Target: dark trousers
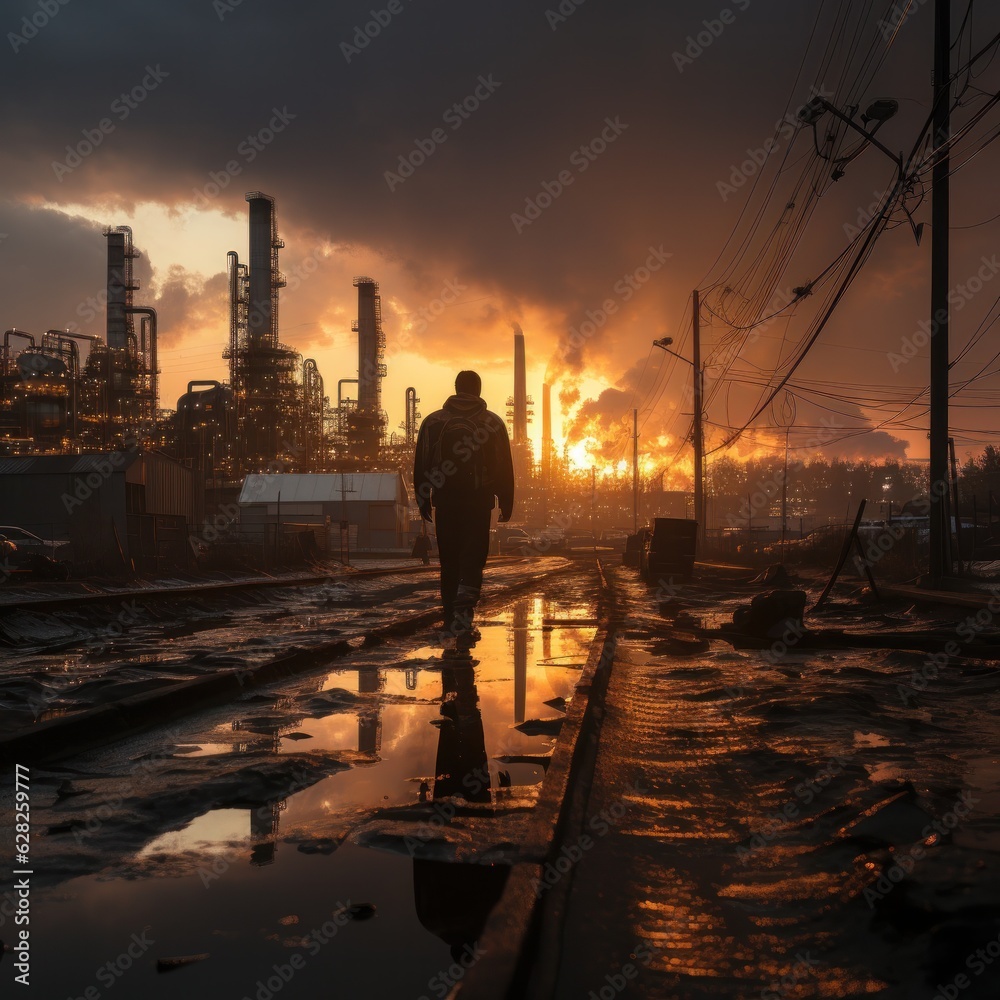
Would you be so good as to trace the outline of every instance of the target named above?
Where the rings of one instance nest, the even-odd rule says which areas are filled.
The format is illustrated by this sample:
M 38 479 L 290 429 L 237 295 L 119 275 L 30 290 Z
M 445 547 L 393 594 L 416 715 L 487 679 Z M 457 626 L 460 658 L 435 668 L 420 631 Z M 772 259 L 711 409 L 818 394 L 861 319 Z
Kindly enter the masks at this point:
M 467 506 L 436 506 L 435 519 L 441 571 L 441 594 L 445 628 L 450 629 L 457 625 L 471 626 L 472 612 L 480 597 L 484 567 L 489 552 L 491 509 L 480 504 L 471 504 Z

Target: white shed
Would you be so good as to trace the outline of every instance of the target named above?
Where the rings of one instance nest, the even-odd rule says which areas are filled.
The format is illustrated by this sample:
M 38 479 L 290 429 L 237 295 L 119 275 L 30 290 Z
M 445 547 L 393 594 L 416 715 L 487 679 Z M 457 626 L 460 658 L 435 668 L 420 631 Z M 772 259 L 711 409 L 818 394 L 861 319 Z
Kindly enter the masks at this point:
M 323 529 L 329 527 L 328 545 L 332 549 L 338 545 L 339 529 L 344 528 L 349 532 L 352 551 L 381 551 L 406 548 L 408 535 L 408 497 L 401 474 L 394 472 L 358 472 L 329 474 L 252 474 L 245 479 L 239 499 L 241 525 L 252 533 L 256 527 L 263 533 L 266 525 L 283 525 L 283 531 L 315 529 L 318 539 L 328 535 Z

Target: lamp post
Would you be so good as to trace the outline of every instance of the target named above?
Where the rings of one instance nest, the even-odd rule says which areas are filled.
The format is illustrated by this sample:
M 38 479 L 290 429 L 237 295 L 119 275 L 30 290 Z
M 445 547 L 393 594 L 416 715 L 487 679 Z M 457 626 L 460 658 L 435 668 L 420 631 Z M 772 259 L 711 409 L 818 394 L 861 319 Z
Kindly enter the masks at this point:
M 699 540 L 704 540 L 705 533 L 704 476 L 703 466 L 704 454 L 702 419 L 704 372 L 700 364 L 700 354 L 699 293 L 694 291 L 694 360 L 687 359 L 669 348 L 673 341 L 672 337 L 663 337 L 653 341 L 653 345 L 693 367 L 693 418 L 692 439 L 694 455 L 694 512 Z
M 901 177 L 903 172 L 903 163 L 902 156 L 893 153 L 875 137 L 875 132 L 898 112 L 898 101 L 888 99 L 878 100 L 869 105 L 861 119 L 865 126 L 874 121 L 876 126 L 870 130 L 855 122 L 853 116 L 859 109 L 851 107 L 851 115 L 846 114 L 821 96 L 816 96 L 799 111 L 798 118 L 804 124 L 814 127 L 825 111 L 829 112 L 846 125 L 864 137 L 867 142 L 873 145 L 888 156 L 896 165 Z M 847 156 L 838 158 L 834 161 L 837 165 L 833 176 L 833 180 L 839 180 L 843 175 L 842 165 L 847 163 L 861 152 L 863 145 Z

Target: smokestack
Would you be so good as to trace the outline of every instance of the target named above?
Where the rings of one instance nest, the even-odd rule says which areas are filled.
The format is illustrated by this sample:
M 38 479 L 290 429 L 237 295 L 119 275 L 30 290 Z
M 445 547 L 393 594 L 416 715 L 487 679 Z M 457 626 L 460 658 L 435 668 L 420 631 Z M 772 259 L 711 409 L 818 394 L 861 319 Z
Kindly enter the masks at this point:
M 551 386 L 546 383 L 543 387 L 542 438 L 542 471 L 543 481 L 547 486 L 550 482 L 551 472 L 552 439 L 551 432 Z
M 106 343 L 109 348 L 124 350 L 129 346 L 129 335 L 134 333 L 132 314 L 128 311 L 132 306 L 132 293 L 136 286 L 132 279 L 132 261 L 137 255 L 132 245 L 132 232 L 129 227 L 121 226 L 114 229 L 107 229 L 104 234 L 108 241 L 107 252 L 107 272 Z
M 358 398 L 357 409 L 358 443 L 363 457 L 374 459 L 378 457 L 382 434 L 381 393 L 381 379 L 386 375 L 386 367 L 383 362 L 385 339 L 381 326 L 379 285 L 371 278 L 362 276 L 354 278 L 354 284 L 358 289 L 358 317 L 356 328 L 358 335 Z
M 265 342 L 276 346 L 278 338 L 278 289 L 284 282 L 278 270 L 278 252 L 284 245 L 277 235 L 276 220 L 273 198 L 260 192 L 248 192 L 245 197 L 249 205 L 249 273 L 248 338 L 251 344 Z
M 519 325 L 514 323 L 514 394 L 513 417 L 513 445 L 523 447 L 527 442 L 527 403 L 524 335 Z

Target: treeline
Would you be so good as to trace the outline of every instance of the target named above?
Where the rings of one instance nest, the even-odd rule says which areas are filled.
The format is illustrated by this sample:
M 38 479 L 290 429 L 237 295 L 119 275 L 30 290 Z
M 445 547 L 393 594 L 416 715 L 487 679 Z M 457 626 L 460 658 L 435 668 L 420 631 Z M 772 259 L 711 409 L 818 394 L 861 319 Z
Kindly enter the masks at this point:
M 928 497 L 928 463 L 893 459 L 856 461 L 816 458 L 801 462 L 790 455 L 786 475 L 783 455 L 777 454 L 740 461 L 727 456 L 712 457 L 706 467 L 706 493 L 710 503 L 710 515 L 723 520 L 727 511 L 737 512 L 750 497 L 754 511 L 777 516 L 786 480 L 789 517 L 816 515 L 843 520 L 853 517 L 860 499 L 868 500 L 866 517 L 876 519 L 899 514 L 906 504 Z M 963 517 L 970 514 L 974 497 L 980 512 L 985 512 L 991 492 L 1000 507 L 1000 449 L 990 444 L 977 456 L 968 459 L 959 466 L 959 493 Z M 631 506 L 632 474 L 626 471 L 617 476 L 597 479 L 595 484 L 598 509 L 619 498 L 622 508 Z M 591 476 L 582 472 L 555 485 L 552 492 L 577 500 L 591 493 Z M 660 494 L 662 478 L 656 474 L 640 478 L 640 494 L 649 500 Z M 763 493 L 769 502 L 762 506 L 757 500 Z M 678 507 L 670 516 L 684 516 Z
M 807 462 L 789 461 L 787 475 L 787 493 L 790 506 L 800 513 L 823 513 L 847 515 L 855 510 L 860 499 L 867 499 L 869 516 L 886 516 L 890 503 L 896 513 L 906 503 L 927 494 L 927 465 L 889 459 L 880 462 L 813 459 Z M 716 496 L 742 495 L 785 480 L 783 456 L 766 456 L 741 462 L 724 456 L 712 462 L 708 470 L 707 492 Z
M 987 445 L 982 454 L 969 459 L 961 466 L 959 478 L 960 498 L 970 503 L 974 496 L 981 507 L 986 507 L 990 493 L 1000 502 L 1000 449 L 993 445 Z
M 789 504 L 801 512 L 844 513 L 856 511 L 857 503 L 862 497 L 868 501 L 868 517 L 887 517 L 890 505 L 897 515 L 906 503 L 927 496 L 929 485 L 927 462 L 911 462 L 888 459 L 880 461 L 851 461 L 814 459 L 807 462 L 789 461 L 787 480 Z M 782 456 L 753 458 L 742 463 L 724 456 L 709 464 L 707 472 L 707 493 L 717 496 L 743 495 L 771 482 L 782 483 L 784 463 Z M 1000 504 L 1000 449 L 989 444 L 980 455 L 969 458 L 959 466 L 959 497 L 963 510 L 975 500 L 979 509 L 985 510 L 990 492 Z

